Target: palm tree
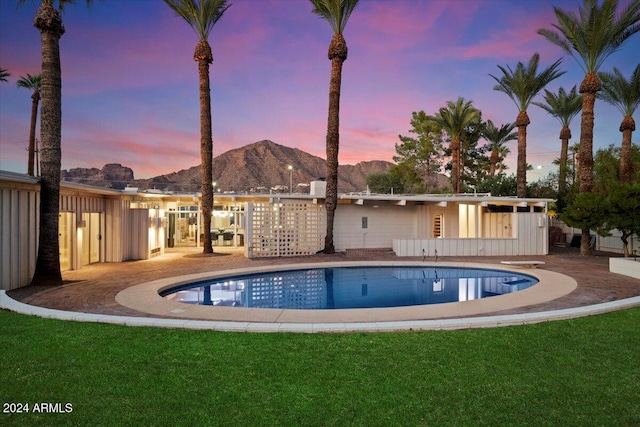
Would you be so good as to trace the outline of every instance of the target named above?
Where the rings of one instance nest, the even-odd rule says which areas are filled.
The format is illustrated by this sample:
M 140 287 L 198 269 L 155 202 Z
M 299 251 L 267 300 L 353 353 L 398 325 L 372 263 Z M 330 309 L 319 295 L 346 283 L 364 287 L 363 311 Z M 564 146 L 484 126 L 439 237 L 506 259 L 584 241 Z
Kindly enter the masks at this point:
M 62 120 L 60 49 L 59 40 L 65 32 L 61 14 L 66 4 L 74 3 L 74 0 L 42 0 L 34 20 L 34 26 L 40 31 L 42 64 L 41 73 L 41 123 L 40 128 L 41 152 L 40 203 L 38 253 L 32 284 L 45 285 L 59 285 L 63 283 L 60 269 L 59 248 L 59 225 L 61 150 L 61 130 Z M 17 0 L 20 5 L 27 0 Z M 91 4 L 92 0 L 86 0 L 87 5 Z M 58 4 L 58 10 L 53 6 Z
M 339 114 L 342 67 L 347 58 L 348 52 L 347 44 L 344 38 L 343 33 L 350 15 L 357 5 L 359 0 L 310 0 L 314 7 L 312 12 L 329 22 L 334 33 L 328 49 L 328 58 L 331 62 L 331 73 L 329 91 L 329 101 L 326 146 L 326 156 L 327 184 L 325 202 L 327 214 L 327 227 L 325 241 L 324 253 L 330 254 L 335 252 L 333 237 L 334 220 L 337 201 L 338 162 L 339 140 Z
M 602 91 L 598 95 L 599 98 L 616 107 L 623 114 L 623 120 L 619 129 L 622 134 L 622 139 L 619 170 L 619 178 L 621 182 L 630 182 L 631 176 L 631 156 L 632 134 L 635 129 L 635 123 L 633 115 L 640 104 L 640 64 L 638 64 L 631 76 L 630 80 L 626 80 L 618 68 L 614 68 L 612 73 L 602 72 L 598 74 L 602 84 Z
M 509 153 L 509 149 L 505 146 L 506 142 L 517 139 L 517 133 L 512 132 L 514 125 L 510 123 L 504 124 L 499 128 L 490 120 L 487 120 L 483 127 L 482 135 L 489 143 L 487 147 L 490 151 L 490 155 L 489 159 L 490 165 L 489 175 L 494 177 L 497 164 L 502 162 L 504 160 L 504 156 Z
M 9 81 L 6 79 L 11 75 L 8 71 L 7 69 L 0 68 L 0 80 L 1 82 L 5 82 Z
M 498 175 L 499 175 L 503 174 L 504 169 L 506 165 L 505 165 L 504 161 L 507 155 L 510 154 L 510 150 L 507 146 L 503 146 L 499 148 L 498 153 Z
M 213 253 L 211 234 L 211 219 L 213 208 L 213 151 L 209 67 L 213 60 L 212 51 L 207 39 L 212 29 L 231 5 L 227 4 L 227 0 L 164 0 L 169 7 L 190 26 L 194 29 L 199 38 L 194 54 L 194 60 L 198 63 L 200 102 L 200 130 L 201 136 L 200 145 L 202 165 L 201 163 L 201 171 L 202 212 L 204 233 L 203 238 L 203 253 Z
M 562 126 L 559 137 L 561 141 L 561 149 L 559 169 L 559 176 L 558 189 L 559 197 L 563 198 L 566 192 L 566 181 L 568 158 L 568 147 L 569 141 L 572 136 L 570 128 L 570 123 L 580 111 L 582 107 L 582 96 L 578 94 L 575 85 L 568 94 L 563 87 L 560 88 L 557 94 L 551 92 L 545 89 L 545 93 L 544 97 L 546 104 L 535 102 L 533 104 L 545 110 L 551 115 L 559 120 Z
M 33 92 L 31 96 L 32 100 L 32 108 L 29 139 L 28 160 L 28 175 L 34 176 L 34 161 L 36 148 L 35 147 L 35 136 L 39 102 L 40 102 L 41 78 L 41 74 L 31 75 L 27 73 L 26 77 L 21 77 L 17 82 L 18 87 L 29 89 Z
M 481 112 L 473 106 L 473 101 L 467 101 L 463 98 L 459 97 L 456 102 L 450 101 L 447 102 L 447 107 L 443 107 L 432 117 L 432 121 L 441 129 L 445 131 L 450 137 L 450 146 L 452 158 L 452 165 L 451 180 L 454 193 L 461 193 L 461 165 L 462 161 L 461 150 L 461 143 L 462 137 L 466 129 L 470 126 L 479 124 L 481 120 Z
M 518 62 L 514 71 L 508 66 L 504 67 L 498 66 L 504 75 L 500 78 L 490 75 L 498 84 L 493 88 L 508 95 L 514 102 L 519 109 L 519 113 L 514 124 L 518 129 L 517 183 L 517 197 L 522 198 L 526 197 L 526 172 L 527 168 L 526 155 L 526 147 L 527 127 L 530 121 L 527 110 L 534 97 L 549 83 L 563 74 L 558 68 L 561 62 L 561 58 L 538 74 L 539 54 L 534 52 L 526 67 L 522 62 Z
M 584 6 L 579 8 L 579 14 L 565 11 L 555 6 L 554 10 L 558 23 L 551 25 L 558 31 L 541 29 L 537 32 L 575 59 L 586 74 L 578 90 L 583 96 L 579 158 L 580 157 L 579 192 L 590 192 L 593 187 L 593 144 L 594 112 L 596 93 L 601 90 L 601 83 L 597 73 L 606 59 L 615 52 L 634 34 L 640 30 L 640 1 L 634 0 L 618 14 L 618 0 L 604 0 L 600 6 L 597 0 L 584 0 Z M 581 247 L 581 255 L 590 255 L 590 230 L 582 230 Z

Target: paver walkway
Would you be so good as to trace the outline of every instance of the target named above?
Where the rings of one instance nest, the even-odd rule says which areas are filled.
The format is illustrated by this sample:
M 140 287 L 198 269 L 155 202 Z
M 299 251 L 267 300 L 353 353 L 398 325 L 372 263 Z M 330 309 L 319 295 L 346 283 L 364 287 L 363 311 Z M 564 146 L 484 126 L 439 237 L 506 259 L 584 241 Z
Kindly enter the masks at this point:
M 150 317 L 150 315 L 119 305 L 115 299 L 116 294 L 123 289 L 146 282 L 162 278 L 227 269 L 254 267 L 265 265 L 336 261 L 387 260 L 414 260 L 418 258 L 399 258 L 388 252 L 352 253 L 341 253 L 330 255 L 321 254 L 305 257 L 248 260 L 239 252 L 204 255 L 196 248 L 172 249 L 161 256 L 149 260 L 120 263 L 98 263 L 79 270 L 63 272 L 64 287 L 27 287 L 6 292 L 10 297 L 27 304 L 60 310 L 121 316 Z M 561 273 L 572 277 L 578 282 L 578 288 L 570 294 L 550 302 L 491 313 L 488 315 L 515 314 L 550 311 L 585 306 L 640 296 L 640 280 L 612 273 L 608 269 L 608 257 L 612 254 L 597 254 L 591 257 L 581 257 L 575 248 L 554 248 L 550 255 L 537 257 L 440 257 L 439 261 L 456 262 L 472 262 L 498 264 L 503 260 L 541 260 L 546 263 L 538 268 Z M 433 258 L 426 261 L 433 262 Z

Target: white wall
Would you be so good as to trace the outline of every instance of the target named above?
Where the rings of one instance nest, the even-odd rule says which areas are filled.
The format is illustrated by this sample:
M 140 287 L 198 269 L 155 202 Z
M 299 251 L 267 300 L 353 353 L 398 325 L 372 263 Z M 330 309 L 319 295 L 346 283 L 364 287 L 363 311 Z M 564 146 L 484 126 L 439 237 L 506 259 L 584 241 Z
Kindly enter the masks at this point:
M 507 239 L 493 238 L 469 238 L 465 239 L 455 238 L 431 239 L 393 239 L 393 249 L 398 256 L 412 256 L 417 257 L 421 256 L 434 257 L 437 250 L 438 256 L 506 256 L 529 255 L 546 255 L 548 251 L 548 242 L 547 238 L 548 226 L 545 220 L 541 222 L 540 218 L 544 218 L 545 213 L 517 213 L 517 237 Z
M 379 204 L 377 209 L 370 205 L 366 206 L 341 204 L 337 206 L 334 224 L 334 245 L 337 251 L 343 251 L 347 249 L 362 248 L 392 248 L 393 238 L 411 238 L 416 236 L 418 226 L 418 210 L 414 207 Z M 368 228 L 362 229 L 362 217 L 367 217 Z

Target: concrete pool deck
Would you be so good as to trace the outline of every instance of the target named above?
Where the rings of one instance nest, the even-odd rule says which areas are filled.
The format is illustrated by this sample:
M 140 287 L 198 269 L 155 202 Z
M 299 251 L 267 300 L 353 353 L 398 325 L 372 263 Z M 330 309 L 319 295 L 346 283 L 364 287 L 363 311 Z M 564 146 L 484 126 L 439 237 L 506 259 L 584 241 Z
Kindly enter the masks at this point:
M 203 256 L 197 248 L 175 249 L 150 260 L 120 263 L 97 264 L 62 274 L 66 285 L 59 287 L 28 287 L 0 293 L 0 307 L 27 314 L 62 319 L 144 326 L 174 327 L 234 331 L 293 332 L 330 332 L 438 329 L 459 329 L 477 327 L 490 327 L 532 323 L 586 316 L 640 305 L 640 280 L 608 272 L 608 256 L 580 257 L 575 250 L 563 248 L 541 257 L 447 257 L 438 259 L 437 265 L 474 266 L 516 271 L 539 277 L 541 283 L 527 290 L 483 300 L 438 305 L 383 309 L 327 310 L 289 310 L 194 306 L 161 299 L 156 291 L 184 279 L 209 277 L 227 270 L 259 269 L 316 263 L 357 263 L 434 265 L 434 259 L 399 258 L 391 253 L 341 253 L 333 255 L 321 254 L 307 257 L 249 260 L 236 251 Z M 534 260 L 546 262 L 537 269 L 510 268 L 499 263 L 504 260 Z

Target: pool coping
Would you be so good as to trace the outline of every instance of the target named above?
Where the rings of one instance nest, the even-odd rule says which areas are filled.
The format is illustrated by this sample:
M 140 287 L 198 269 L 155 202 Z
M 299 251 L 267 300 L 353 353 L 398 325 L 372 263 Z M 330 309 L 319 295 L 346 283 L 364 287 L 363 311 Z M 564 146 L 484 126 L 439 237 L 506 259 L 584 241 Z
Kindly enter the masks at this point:
M 640 296 L 593 305 L 567 309 L 521 314 L 425 320 L 374 322 L 324 323 L 272 323 L 196 320 L 118 316 L 66 311 L 44 308 L 21 303 L 6 295 L 6 291 L 0 290 L 0 307 L 17 313 L 59 320 L 112 324 L 125 326 L 152 327 L 224 331 L 229 332 L 251 332 L 336 333 L 359 332 L 387 332 L 417 330 L 450 330 L 514 326 L 570 319 L 600 314 L 640 306 Z
M 272 265 L 201 273 L 160 279 L 130 287 L 119 292 L 115 297 L 117 303 L 128 308 L 151 315 L 172 318 L 187 318 L 191 320 L 206 320 L 265 323 L 361 323 L 399 321 L 411 321 L 458 317 L 476 316 L 501 310 L 525 306 L 553 300 L 565 295 L 576 289 L 577 283 L 573 278 L 555 272 L 533 269 L 512 268 L 495 264 L 448 262 L 429 264 L 413 261 L 336 261 L 330 262 Z M 159 292 L 183 284 L 224 277 L 267 272 L 348 266 L 352 267 L 373 266 L 400 267 L 404 266 L 437 268 L 450 267 L 459 267 L 509 271 L 531 275 L 538 279 L 539 283 L 527 289 L 515 293 L 484 299 L 461 302 L 403 307 L 363 309 L 317 310 L 303 310 L 208 306 L 188 304 L 168 300 L 160 296 Z

